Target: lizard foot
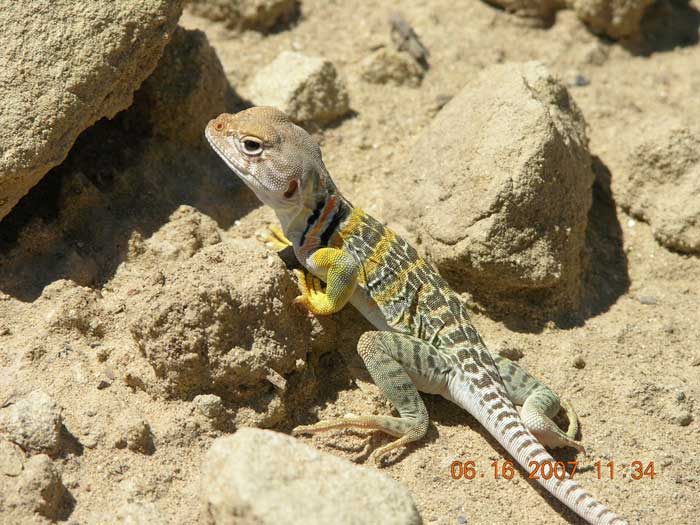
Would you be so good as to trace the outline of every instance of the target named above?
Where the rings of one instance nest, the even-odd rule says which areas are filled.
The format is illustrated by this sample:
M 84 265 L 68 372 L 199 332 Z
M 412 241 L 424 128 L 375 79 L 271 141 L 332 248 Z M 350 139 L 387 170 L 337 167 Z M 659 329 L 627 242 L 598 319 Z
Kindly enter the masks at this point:
M 279 227 L 271 225 L 266 233 L 260 233 L 256 236 L 258 240 L 276 251 L 281 251 L 288 247 L 292 246 L 292 243 L 286 237 Z
M 381 465 L 382 458 L 392 451 L 422 437 L 425 433 L 425 426 L 420 424 L 416 425 L 415 422 L 391 416 L 372 416 L 349 416 L 321 421 L 311 425 L 303 425 L 295 427 L 292 431 L 292 435 L 322 432 L 334 429 L 355 428 L 370 430 L 377 430 L 393 436 L 401 436 L 395 440 L 375 450 L 369 457 L 376 465 Z
M 309 273 L 302 270 L 295 269 L 294 272 L 297 279 L 297 283 L 301 294 L 293 300 L 294 304 L 311 313 L 317 315 L 328 315 L 337 311 L 329 305 L 329 301 L 321 280 Z

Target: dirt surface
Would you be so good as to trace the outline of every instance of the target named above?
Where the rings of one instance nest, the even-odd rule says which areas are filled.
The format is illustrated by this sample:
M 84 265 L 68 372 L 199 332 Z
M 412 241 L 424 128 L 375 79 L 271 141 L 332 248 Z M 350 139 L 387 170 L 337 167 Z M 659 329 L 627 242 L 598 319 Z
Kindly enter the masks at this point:
M 276 221 L 272 211 L 261 207 L 202 143 L 184 147 L 142 128 L 148 99 L 137 96 L 134 109 L 85 131 L 63 165 L 54 169 L 0 224 L 0 416 L 36 390 L 45 391 L 61 410 L 60 446 L 47 448 L 53 467 L 41 455 L 41 468 L 51 480 L 51 501 L 26 502 L 2 495 L 33 485 L 20 475 L 19 462 L 28 473 L 26 454 L 0 439 L 0 522 L 44 522 L 46 514 L 73 523 L 100 523 L 139 518 L 150 523 L 193 523 L 200 513 L 200 465 L 213 440 L 249 423 L 287 432 L 296 425 L 348 413 L 389 413 L 391 408 L 374 386 L 362 380 L 351 350 L 368 323 L 349 310 L 325 320 L 309 320 L 288 305 L 295 292 L 291 271 L 254 241 L 255 232 Z M 651 226 L 626 214 L 616 201 L 616 192 L 629 192 L 631 156 L 639 144 L 639 124 L 672 119 L 689 125 L 700 121 L 700 50 L 698 34 L 700 2 L 655 4 L 643 24 L 646 38 L 614 43 L 592 34 L 571 11 L 560 11 L 550 28 L 533 27 L 514 16 L 481 2 L 338 2 L 304 0 L 298 18 L 268 34 L 236 31 L 186 12 L 179 24 L 204 31 L 233 89 L 226 108 L 239 108 L 255 75 L 285 49 L 330 59 L 346 82 L 352 113 L 325 130 L 316 130 L 329 171 L 345 195 L 374 216 L 405 229 L 400 217 L 387 217 L 388 203 L 403 196 L 396 182 L 417 138 L 443 104 L 480 71 L 494 63 L 540 60 L 563 81 L 585 118 L 596 180 L 585 239 L 590 263 L 585 273 L 582 308 L 544 323 L 477 310 L 473 318 L 489 348 L 523 352 L 519 363 L 573 403 L 581 419 L 584 454 L 556 451 L 556 459 L 580 462 L 575 478 L 632 523 L 697 523 L 700 519 L 700 259 L 670 250 L 657 243 Z M 492 461 L 504 462 L 504 451 L 463 411 L 443 399 L 424 396 L 433 422 L 426 439 L 393 457 L 381 470 L 409 489 L 426 524 L 580 523 L 579 519 L 526 479 L 494 479 Z M 399 8 L 430 52 L 429 67 L 420 84 L 375 84 L 363 80 L 363 62 L 381 46 L 391 46 L 389 15 Z M 246 314 L 245 325 L 259 338 L 231 343 L 253 350 L 255 373 L 248 377 L 224 359 L 218 346 L 215 378 L 201 375 L 202 364 L 177 356 L 177 376 L 167 365 L 177 327 L 211 323 L 212 331 L 182 340 L 191 347 L 242 329 L 230 319 L 236 308 L 258 308 L 265 320 Z M 301 438 L 323 450 L 362 463 L 388 437 L 346 431 Z M 452 480 L 449 467 L 454 460 L 475 462 L 476 480 Z M 632 461 L 654 464 L 654 478 L 631 479 Z M 287 343 L 288 333 L 269 321 L 276 316 L 306 338 Z M 269 362 L 259 340 L 271 341 L 275 351 Z M 615 479 L 609 479 L 607 462 L 615 462 Z M 265 372 L 270 363 L 285 369 Z M 603 464 L 599 480 L 594 462 Z M 304 357 L 300 341 L 311 350 Z

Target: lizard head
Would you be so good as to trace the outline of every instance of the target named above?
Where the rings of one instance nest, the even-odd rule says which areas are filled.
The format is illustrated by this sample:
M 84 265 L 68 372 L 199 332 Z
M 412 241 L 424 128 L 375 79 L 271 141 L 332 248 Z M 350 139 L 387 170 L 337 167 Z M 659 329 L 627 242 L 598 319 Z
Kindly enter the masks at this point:
M 292 122 L 283 112 L 271 107 L 254 107 L 235 114 L 222 114 L 208 123 L 205 130 L 206 137 L 214 150 L 257 196 L 265 204 L 286 215 L 317 203 L 319 192 L 335 189 L 322 160 L 320 148 L 307 132 Z

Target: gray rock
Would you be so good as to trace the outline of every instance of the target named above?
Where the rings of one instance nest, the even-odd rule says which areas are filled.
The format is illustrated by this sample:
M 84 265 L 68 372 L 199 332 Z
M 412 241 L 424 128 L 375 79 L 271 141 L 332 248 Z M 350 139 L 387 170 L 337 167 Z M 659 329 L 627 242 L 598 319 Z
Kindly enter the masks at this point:
M 339 77 L 335 67 L 331 62 L 322 58 L 308 56 L 295 52 L 284 51 L 271 63 L 259 71 L 251 83 L 249 96 L 255 105 L 276 107 L 287 114 L 294 122 L 303 123 L 315 122 L 320 125 L 327 124 L 345 115 L 349 109 L 349 96 L 343 80 Z
M 414 87 L 419 87 L 424 74 L 423 70 L 419 65 L 408 53 L 400 52 L 387 48 L 381 48 L 368 56 L 360 63 L 361 73 L 361 78 L 367 82 L 377 84 L 383 84 L 406 85 Z
M 25 509 L 30 512 L 36 512 L 50 519 L 56 519 L 61 516 L 66 498 L 66 490 L 62 482 L 61 476 L 48 456 L 41 454 L 29 459 L 22 474 L 18 477 L 16 491 L 10 499 L 10 506 Z
M 265 430 L 242 428 L 233 435 L 217 439 L 206 454 L 202 467 L 201 496 L 204 506 L 202 522 L 209 524 L 239 523 L 306 525 L 334 523 L 375 524 L 418 524 L 423 523 L 408 491 L 396 482 L 373 468 L 356 466 L 348 461 L 323 453 L 286 435 Z
M 0 474 L 13 477 L 19 475 L 22 471 L 25 459 L 21 449 L 16 445 L 7 440 L 0 438 Z
M 61 409 L 47 394 L 41 391 L 33 391 L 9 407 L 0 412 L 0 430 L 6 434 L 7 438 L 29 452 L 41 452 L 51 455 L 55 454 L 59 451 L 62 420 Z
M 119 430 L 114 442 L 115 448 L 127 448 L 132 451 L 147 454 L 153 453 L 154 449 L 153 436 L 148 422 L 142 417 L 135 413 L 126 413 L 119 424 Z
M 644 305 L 655 305 L 659 302 L 655 296 L 647 295 L 639 295 L 638 298 L 639 302 Z
M 615 39 L 619 39 L 632 36 L 639 33 L 642 18 L 648 6 L 652 4 L 655 0 L 565 0 L 568 7 L 574 10 L 579 19 L 587 25 L 592 32 L 603 34 Z
M 580 369 L 584 369 L 586 365 L 586 362 L 583 357 L 579 355 L 580 356 L 575 356 L 572 361 L 572 364 L 574 368 Z
M 219 396 L 211 394 L 197 395 L 193 400 L 193 402 L 201 414 L 208 418 L 213 419 L 219 416 L 223 410 L 223 405 L 222 400 Z
M 687 426 L 693 421 L 693 417 L 691 412 L 686 409 L 679 409 L 669 414 L 669 420 L 673 423 L 679 426 Z
M 536 303 L 535 311 L 564 311 L 576 308 L 580 301 L 580 286 L 587 215 L 592 200 L 591 187 L 593 180 L 584 119 L 565 87 L 539 62 L 493 66 L 483 71 L 444 107 L 418 139 L 404 169 L 400 170 L 405 196 L 385 203 L 390 215 L 399 217 L 405 230 L 421 241 L 427 254 L 453 284 L 472 293 L 478 301 L 495 306 L 528 308 L 528 303 Z
M 512 361 L 517 361 L 521 359 L 524 355 L 523 351 L 518 347 L 511 344 L 505 343 L 507 344 L 501 344 L 497 349 L 498 354 Z
M 502 8 L 508 12 L 524 18 L 529 19 L 534 23 L 539 25 L 552 20 L 557 10 L 564 8 L 564 0 L 485 0 L 486 2 Z
M 632 139 L 634 144 L 624 169 L 613 182 L 617 197 L 623 208 L 635 217 L 648 222 L 657 241 L 667 248 L 686 253 L 700 253 L 700 145 L 700 129 L 687 126 L 678 120 L 668 119 L 662 120 L 650 119 L 640 122 Z
M 526 18 L 537 24 L 544 23 L 551 23 L 555 14 L 558 10 L 567 8 L 574 10 L 578 18 L 588 26 L 592 32 L 603 34 L 615 39 L 620 39 L 636 35 L 640 32 L 641 20 L 648 6 L 652 4 L 654 0 L 486 0 L 487 2 L 498 6 L 513 14 Z
M 297 0 L 190 0 L 189 8 L 193 13 L 211 20 L 223 22 L 231 29 L 251 29 L 263 31 L 270 29 L 278 23 L 292 18 L 297 10 Z
M 182 0 L 126 0 L 90 2 L 27 0 L 16 2 L 4 2 L 0 26 L 0 48 L 4 50 L 0 62 L 0 113 L 2 120 L 0 127 L 0 218 L 4 217 L 22 196 L 43 177 L 46 172 L 63 161 L 78 135 L 102 117 L 110 118 L 131 104 L 133 93 L 154 68 L 181 13 Z

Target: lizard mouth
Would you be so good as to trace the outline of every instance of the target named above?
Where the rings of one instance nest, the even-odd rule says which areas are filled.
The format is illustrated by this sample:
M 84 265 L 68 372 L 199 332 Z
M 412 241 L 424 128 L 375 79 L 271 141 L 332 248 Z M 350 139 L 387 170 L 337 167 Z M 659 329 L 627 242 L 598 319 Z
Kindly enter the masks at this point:
M 217 138 L 211 135 L 209 129 L 205 128 L 205 136 L 212 148 L 234 173 L 245 182 L 249 182 L 250 179 L 254 180 L 259 186 L 264 187 L 256 177 L 242 168 L 235 160 L 224 154 L 223 149 L 219 146 Z

